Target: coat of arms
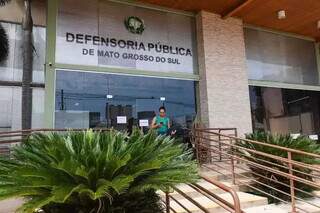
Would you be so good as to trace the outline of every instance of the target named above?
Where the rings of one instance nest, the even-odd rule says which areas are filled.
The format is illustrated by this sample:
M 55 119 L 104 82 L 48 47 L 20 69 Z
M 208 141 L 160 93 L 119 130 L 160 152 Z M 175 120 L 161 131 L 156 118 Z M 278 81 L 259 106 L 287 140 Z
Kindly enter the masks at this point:
M 134 34 L 142 34 L 145 28 L 144 23 L 144 21 L 143 20 L 139 18 L 134 16 L 130 16 L 125 19 L 124 23 L 128 31 Z

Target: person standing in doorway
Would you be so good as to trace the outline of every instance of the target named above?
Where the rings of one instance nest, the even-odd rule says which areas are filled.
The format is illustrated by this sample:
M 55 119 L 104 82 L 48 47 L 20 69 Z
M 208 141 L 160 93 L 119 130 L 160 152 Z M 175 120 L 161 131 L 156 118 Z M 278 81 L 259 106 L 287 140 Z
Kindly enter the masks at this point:
M 154 117 L 152 122 L 151 127 L 152 129 L 156 129 L 159 135 L 165 135 L 167 134 L 170 127 L 170 122 L 168 117 L 166 117 L 166 110 L 164 106 L 161 106 L 159 109 L 159 115 Z

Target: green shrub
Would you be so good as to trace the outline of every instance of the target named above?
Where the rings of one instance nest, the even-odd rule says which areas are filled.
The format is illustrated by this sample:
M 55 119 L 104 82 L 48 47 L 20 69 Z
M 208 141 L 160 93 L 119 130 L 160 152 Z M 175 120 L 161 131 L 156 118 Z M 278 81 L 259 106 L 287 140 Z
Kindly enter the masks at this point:
M 277 197 L 281 199 L 289 201 L 290 200 L 290 196 L 283 194 L 286 193 L 290 195 L 290 189 L 288 186 L 290 183 L 289 179 L 280 175 L 273 173 L 261 168 L 248 164 L 248 165 L 252 172 L 253 177 L 263 185 L 255 182 L 251 185 L 269 194 L 269 202 L 280 202 L 271 196 Z M 320 146 L 314 141 L 306 137 L 301 136 L 295 139 L 288 135 L 272 135 L 271 133 L 261 132 L 256 132 L 251 134 L 247 134 L 246 137 L 248 139 L 297 150 L 316 154 L 320 154 Z M 267 167 L 273 169 L 287 173 L 289 173 L 288 164 L 265 156 L 248 152 L 238 148 L 238 154 L 250 161 Z M 237 142 L 237 145 L 246 148 L 285 158 L 287 158 L 287 152 L 280 149 L 257 144 L 248 142 Z M 298 190 L 294 190 L 297 197 L 309 197 L 309 193 L 315 189 L 309 185 L 296 181 L 294 181 L 295 186 Z M 320 160 L 313 157 L 292 153 L 292 159 L 298 162 L 309 164 L 318 164 Z M 297 166 L 293 166 L 294 171 L 293 174 L 306 180 L 313 181 L 312 176 L 308 175 L 312 172 L 310 169 L 302 168 Z M 266 196 L 266 194 L 253 189 L 254 193 Z M 299 190 L 307 191 L 307 193 L 301 192 Z M 269 187 L 277 189 L 275 190 Z
M 14 148 L 11 159 L 0 159 L 0 200 L 15 197 L 26 197 L 26 203 L 18 210 L 24 212 L 32 212 L 39 207 L 48 212 L 127 212 L 127 208 L 138 208 L 121 201 L 140 199 L 141 203 L 135 203 L 139 207 L 152 208 L 152 210 L 141 209 L 140 212 L 161 212 L 159 197 L 155 194 L 155 190 L 164 189 L 179 183 L 192 182 L 198 178 L 196 163 L 191 160 L 191 153 L 185 150 L 182 145 L 176 143 L 169 137 L 159 137 L 152 131 L 144 135 L 137 129 L 130 135 L 112 130 L 107 132 L 94 132 L 90 130 L 81 132 L 69 132 L 65 134 L 52 133 L 48 134 L 34 134 L 23 144 Z

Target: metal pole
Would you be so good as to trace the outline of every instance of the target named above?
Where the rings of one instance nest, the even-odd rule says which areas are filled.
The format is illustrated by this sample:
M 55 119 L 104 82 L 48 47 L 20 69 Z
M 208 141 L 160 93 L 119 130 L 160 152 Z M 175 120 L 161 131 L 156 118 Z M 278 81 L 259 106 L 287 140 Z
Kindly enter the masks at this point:
M 203 147 L 203 145 L 201 148 L 201 145 L 206 144 L 204 133 L 201 131 L 199 131 L 199 144 L 198 142 L 199 146 L 199 160 L 200 164 L 208 162 L 207 161 L 208 155 L 207 156 L 207 151 L 208 149 Z
M 166 213 L 170 213 L 170 201 L 169 192 L 167 191 L 165 192 L 166 200 Z
M 233 185 L 237 184 L 236 183 L 235 167 L 234 160 L 234 156 L 233 158 L 234 154 L 234 150 L 232 142 L 233 144 L 233 140 L 231 138 L 230 140 L 231 148 L 230 146 L 231 152 L 231 165 L 232 181 Z
M 290 189 L 291 199 L 292 213 L 296 213 L 297 212 L 296 209 L 295 196 L 294 185 L 294 181 L 292 177 L 293 176 L 293 172 L 292 169 L 293 171 L 292 160 L 292 154 L 289 150 L 287 153 L 288 157 L 288 163 L 290 178 Z
M 194 129 L 195 136 L 194 140 L 195 139 L 196 156 L 198 163 L 199 166 L 201 166 L 201 163 L 199 157 L 199 150 L 200 152 L 199 148 L 200 150 L 199 145 L 199 139 L 200 141 L 199 137 L 199 133 L 198 130 Z
M 237 128 L 234 128 L 234 133 L 236 138 L 238 138 L 238 135 Z M 237 144 L 238 140 L 239 139 L 235 139 L 235 143 Z M 236 164 L 240 163 L 238 159 L 236 162 Z
M 219 128 L 219 134 L 218 138 L 219 144 L 218 143 L 219 151 L 219 160 L 221 163 L 222 159 L 222 155 L 221 150 L 222 152 L 222 148 L 221 145 L 222 147 L 221 142 L 221 137 L 220 133 L 221 135 L 221 131 Z

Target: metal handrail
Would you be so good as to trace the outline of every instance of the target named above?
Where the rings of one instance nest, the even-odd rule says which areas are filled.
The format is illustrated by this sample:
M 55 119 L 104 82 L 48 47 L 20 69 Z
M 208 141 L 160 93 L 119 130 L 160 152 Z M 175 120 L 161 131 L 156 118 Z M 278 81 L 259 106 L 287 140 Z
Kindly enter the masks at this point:
M 74 129 L 53 129 L 43 128 L 39 128 L 37 129 L 18 130 L 10 131 L 0 132 L 0 144 L 6 144 L 17 143 L 22 142 L 22 139 L 33 133 L 44 132 L 58 132 L 77 131 L 84 131 L 89 129 L 78 128 Z M 111 129 L 103 128 L 93 128 L 90 130 L 97 131 L 108 131 Z
M 291 161 L 286 158 L 281 157 L 258 151 L 242 147 L 239 146 L 234 144 L 229 144 L 223 141 L 219 141 L 224 145 L 229 146 L 233 148 L 235 148 L 242 149 L 251 153 L 253 153 L 262 156 L 275 159 L 276 160 L 286 163 L 291 163 L 297 166 L 302 167 L 307 167 L 319 172 L 320 172 L 320 168 L 315 167 L 310 164 L 303 163 L 293 160 L 291 160 Z M 208 140 L 206 141 L 216 142 L 218 141 L 208 138 L 204 137 L 200 137 L 198 138 L 204 139 Z M 205 146 L 205 148 L 211 149 L 210 148 L 210 147 Z
M 239 140 L 252 143 L 261 145 L 274 148 L 281 149 L 281 150 L 289 152 L 303 155 L 307 155 L 311 157 L 313 157 L 320 158 L 320 155 L 312 153 L 305 152 L 300 150 L 297 150 L 289 148 L 276 145 L 270 144 L 265 143 L 248 139 L 241 138 L 234 136 L 227 135 L 220 133 L 209 131 L 213 129 L 207 128 L 209 129 L 195 129 L 195 131 L 199 131 L 201 132 L 214 134 L 221 137 L 225 137 L 230 139 Z
M 242 212 L 240 205 L 240 200 L 238 196 L 238 195 L 234 189 L 225 185 L 220 182 L 213 179 L 209 179 L 208 177 L 202 176 L 201 176 L 203 179 L 212 184 L 223 190 L 231 195 L 233 199 L 233 203 L 235 204 L 230 204 L 229 202 L 225 201 L 224 200 L 225 204 L 226 204 L 234 209 L 235 213 L 239 213 Z
M 299 150 L 242 138 L 237 137 L 236 128 L 193 128 L 192 135 L 198 161 L 204 167 L 212 170 L 223 175 L 222 169 L 232 173 L 226 176 L 232 176 L 232 182 L 235 184 L 243 184 L 243 181 L 238 180 L 238 177 L 250 179 L 250 183 L 245 183 L 249 188 L 273 198 L 281 202 L 288 203 L 282 198 L 287 196 L 291 202 L 292 213 L 299 209 L 305 212 L 309 212 L 304 208 L 299 207 L 298 201 L 302 204 L 307 204 L 320 211 L 320 204 L 312 200 L 307 200 L 296 195 L 297 191 L 306 195 L 314 195 L 303 188 L 299 188 L 298 184 L 304 184 L 315 189 L 320 189 L 320 182 L 316 182 L 315 179 L 320 180 L 320 167 L 315 166 L 304 162 L 300 162 L 293 159 L 292 155 L 298 155 L 307 156 L 316 159 L 320 159 L 320 155 Z M 239 143 L 245 143 L 256 144 L 260 146 L 273 148 L 287 154 L 287 157 L 283 157 L 261 151 L 251 149 L 250 146 L 246 147 L 239 146 Z M 281 182 L 271 176 L 275 175 L 284 178 L 288 181 L 286 182 Z M 283 197 L 278 197 L 271 194 L 269 190 L 277 191 Z M 285 189 L 267 184 L 269 182 L 273 182 L 286 188 Z M 250 172 L 249 176 L 244 173 L 237 173 L 235 170 L 236 168 L 242 171 Z M 222 133 L 230 130 L 234 130 L 233 134 L 229 135 Z M 205 165 L 206 162 L 213 165 L 218 169 Z M 263 175 L 264 172 L 268 172 L 271 177 Z M 203 156 L 209 158 L 204 160 L 198 158 Z M 218 162 L 223 162 L 225 166 L 220 166 Z M 226 165 L 230 165 L 230 169 L 226 169 Z M 211 153 L 206 155 L 200 153 Z M 317 194 L 314 197 L 320 198 Z M 265 188 L 267 191 L 260 190 Z
M 213 179 L 200 175 L 200 177 L 211 184 L 228 193 L 232 197 L 233 201 L 233 203 L 231 203 L 222 198 L 218 195 L 203 187 L 196 183 L 188 184 L 191 187 L 223 208 L 229 212 L 234 213 L 243 213 L 240 206 L 241 206 L 239 197 L 238 196 L 236 192 L 233 188 L 229 187 L 222 183 Z M 202 212 L 209 213 L 209 210 L 207 209 L 198 202 L 196 201 L 190 196 L 185 193 L 181 190 L 176 187 L 172 187 L 176 192 L 193 204 L 199 208 Z M 170 213 L 171 208 L 170 207 L 170 198 L 188 212 L 190 212 L 179 200 L 172 196 L 169 192 L 165 192 L 165 196 L 166 212 Z
M 0 132 L 0 135 L 7 134 L 23 133 L 25 132 L 29 133 L 36 132 L 56 132 L 73 131 L 84 131 L 90 129 L 96 131 L 107 131 L 111 129 L 109 128 L 59 128 L 55 129 L 45 128 L 37 128 L 35 129 L 17 130 L 12 131 Z

